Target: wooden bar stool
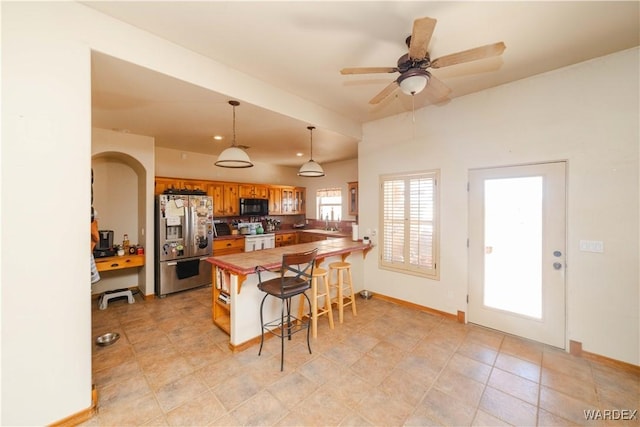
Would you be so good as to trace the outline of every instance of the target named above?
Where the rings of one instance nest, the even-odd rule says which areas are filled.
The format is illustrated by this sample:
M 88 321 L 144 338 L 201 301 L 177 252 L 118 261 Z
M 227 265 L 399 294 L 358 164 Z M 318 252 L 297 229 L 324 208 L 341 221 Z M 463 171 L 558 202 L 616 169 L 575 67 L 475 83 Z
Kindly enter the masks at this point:
M 329 264 L 330 272 L 330 279 L 332 274 L 331 272 L 336 271 L 337 276 L 336 278 L 336 282 L 330 284 L 331 287 L 337 287 L 337 295 L 335 299 L 338 307 L 339 315 L 339 322 L 343 324 L 343 315 L 345 306 L 351 305 L 354 317 L 357 313 L 357 312 L 353 287 L 351 269 L 350 271 L 351 264 L 347 262 L 334 262 Z
M 325 314 L 328 316 L 330 329 L 334 329 L 334 323 L 330 293 L 330 289 L 327 270 L 322 268 L 315 268 L 313 272 L 311 291 L 311 298 L 312 332 L 313 338 L 317 338 L 317 323 L 318 317 Z M 302 318 L 304 306 L 304 298 L 301 294 L 299 305 L 299 318 Z M 320 310 L 318 307 L 318 301 L 320 298 L 324 298 L 324 306 Z

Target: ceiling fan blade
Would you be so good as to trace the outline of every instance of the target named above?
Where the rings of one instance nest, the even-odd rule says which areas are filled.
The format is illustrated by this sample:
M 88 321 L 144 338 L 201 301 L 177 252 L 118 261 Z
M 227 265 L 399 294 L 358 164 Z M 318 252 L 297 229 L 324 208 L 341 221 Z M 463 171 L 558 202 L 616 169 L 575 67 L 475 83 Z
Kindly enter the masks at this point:
M 356 67 L 354 68 L 344 68 L 339 72 L 344 75 L 349 74 L 358 74 L 379 73 L 390 73 L 398 71 L 398 69 L 394 67 Z
M 388 85 L 380 92 L 369 101 L 369 104 L 377 104 L 395 91 L 398 87 L 397 81 L 393 81 Z
M 431 68 L 441 68 L 462 63 L 469 62 L 494 56 L 497 56 L 502 54 L 506 47 L 503 41 L 497 43 L 491 44 L 467 50 L 437 58 L 431 62 Z
M 412 59 L 421 59 L 426 58 L 428 46 L 435 28 L 437 21 L 434 19 L 425 17 L 417 19 L 414 21 L 409 50 L 409 57 Z
M 429 80 L 427 85 L 425 89 L 425 95 L 430 101 L 435 103 L 446 99 L 451 91 L 452 90 L 441 81 L 441 80 L 430 74 Z

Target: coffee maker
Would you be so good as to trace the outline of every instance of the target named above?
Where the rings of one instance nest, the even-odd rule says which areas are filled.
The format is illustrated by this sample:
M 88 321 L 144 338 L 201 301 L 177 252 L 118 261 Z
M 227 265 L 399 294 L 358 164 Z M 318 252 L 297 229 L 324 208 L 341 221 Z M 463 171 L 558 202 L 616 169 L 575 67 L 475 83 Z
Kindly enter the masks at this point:
M 98 230 L 99 239 L 94 250 L 94 257 L 97 258 L 115 256 L 116 252 L 113 246 L 114 230 Z

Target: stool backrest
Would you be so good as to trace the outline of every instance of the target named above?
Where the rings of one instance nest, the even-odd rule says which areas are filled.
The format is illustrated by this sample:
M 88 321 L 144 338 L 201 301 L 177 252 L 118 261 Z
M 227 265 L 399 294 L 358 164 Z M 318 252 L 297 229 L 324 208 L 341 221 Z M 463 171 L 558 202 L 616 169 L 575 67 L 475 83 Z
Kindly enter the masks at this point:
M 282 282 L 282 286 L 285 290 L 288 285 L 299 285 L 301 280 L 307 281 L 311 281 L 318 249 L 316 248 L 310 251 L 295 253 L 287 253 L 283 254 L 281 274 Z M 295 274 L 292 276 L 286 274 L 290 272 Z

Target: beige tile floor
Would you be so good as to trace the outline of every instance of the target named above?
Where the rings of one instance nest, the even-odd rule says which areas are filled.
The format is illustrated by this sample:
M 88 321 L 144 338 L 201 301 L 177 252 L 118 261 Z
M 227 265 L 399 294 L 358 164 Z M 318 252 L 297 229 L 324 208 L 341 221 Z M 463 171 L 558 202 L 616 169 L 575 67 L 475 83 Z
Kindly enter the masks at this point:
M 640 410 L 640 377 L 628 372 L 572 356 L 560 350 L 473 325 L 466 325 L 377 299 L 357 300 L 359 314 L 354 317 L 348 309 L 344 323 L 331 330 L 325 318 L 319 319 L 319 336 L 311 342 L 313 354 L 308 354 L 304 333 L 285 343 L 285 370 L 280 372 L 280 342 L 277 338 L 268 339 L 260 357 L 257 344 L 242 352 L 232 353 L 228 347 L 228 337 L 211 323 L 211 288 L 202 288 L 144 302 L 138 294 L 134 305 L 122 300 L 111 301 L 106 311 L 93 308 L 93 338 L 106 332 L 119 332 L 122 338 L 112 346 L 93 348 L 93 379 L 99 394 L 98 414 L 83 425 L 92 426 L 157 425 L 200 426 L 261 425 L 265 426 L 446 425 L 640 425 L 639 416 L 632 420 L 585 420 L 584 410 Z

